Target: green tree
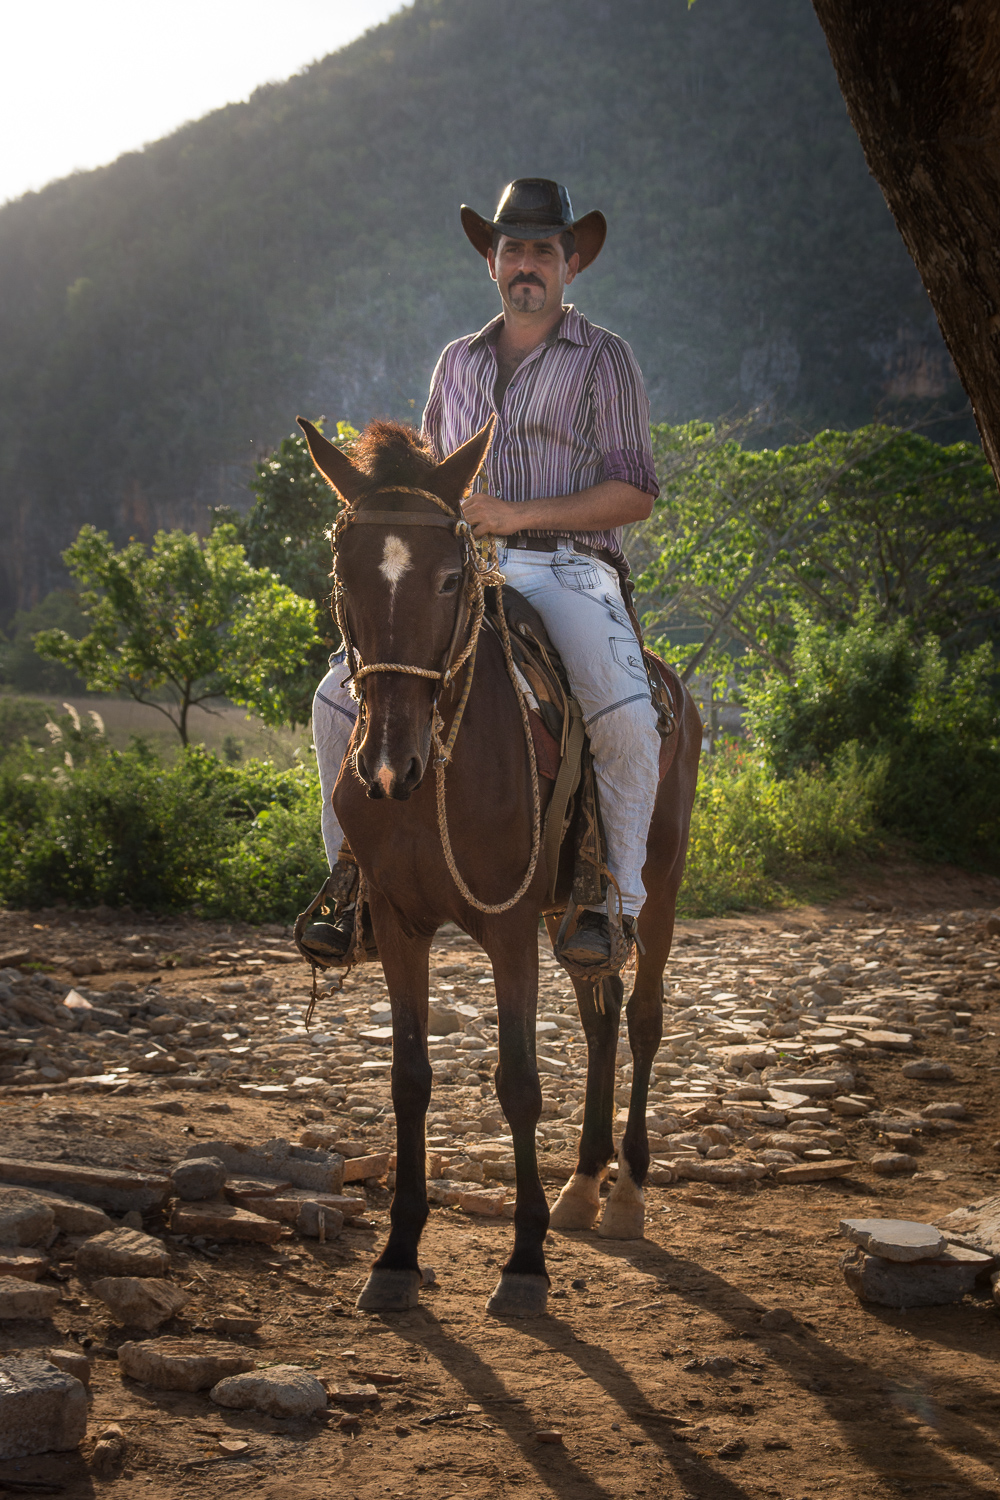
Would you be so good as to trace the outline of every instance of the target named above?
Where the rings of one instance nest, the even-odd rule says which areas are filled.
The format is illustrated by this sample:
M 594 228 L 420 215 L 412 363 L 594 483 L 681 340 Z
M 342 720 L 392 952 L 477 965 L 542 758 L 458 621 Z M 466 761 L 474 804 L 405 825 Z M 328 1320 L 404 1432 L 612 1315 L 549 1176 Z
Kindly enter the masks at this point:
M 33 639 L 39 656 L 71 666 L 93 691 L 123 693 L 164 713 L 187 745 L 190 707 L 223 697 L 252 709 L 271 725 L 300 720 L 303 668 L 316 641 L 312 605 L 281 582 L 269 569 L 251 567 L 232 526 L 220 525 L 205 539 L 181 531 L 157 532 L 150 548 L 134 540 L 117 552 L 107 534 L 85 525 L 63 557 L 80 588 L 80 601 L 91 628 L 79 641 L 63 630 L 44 630 Z
M 65 589 L 51 592 L 32 608 L 15 613 L 5 640 L 0 636 L 0 679 L 21 691 L 53 693 L 79 693 L 84 686 L 76 673 L 59 662 L 40 660 L 34 646 L 34 636 L 44 629 L 60 629 L 77 639 L 86 632 L 86 621 L 80 608 L 79 599 L 73 591 Z
M 807 443 L 754 451 L 744 448 L 739 430 L 705 423 L 653 428 L 662 493 L 653 516 L 633 538 L 632 551 L 645 564 L 639 582 L 652 632 L 686 629 L 698 639 L 670 649 L 683 660 L 685 674 L 730 675 L 770 669 L 790 676 L 800 620 L 844 629 L 864 613 L 887 625 L 903 619 L 918 639 L 934 634 L 952 656 L 994 634 L 1000 615 L 1000 570 L 995 482 L 979 447 L 964 442 L 945 446 L 911 432 L 882 425 L 849 432 L 826 430 Z

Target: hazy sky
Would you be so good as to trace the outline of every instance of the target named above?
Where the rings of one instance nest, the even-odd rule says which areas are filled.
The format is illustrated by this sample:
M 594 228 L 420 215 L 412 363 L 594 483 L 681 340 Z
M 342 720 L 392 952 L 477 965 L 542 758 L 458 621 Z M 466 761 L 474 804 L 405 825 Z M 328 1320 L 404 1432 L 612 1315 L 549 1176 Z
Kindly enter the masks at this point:
M 102 165 L 226 103 L 244 100 L 259 84 L 282 79 L 345 44 L 402 7 L 403 0 L 34 0 L 0 3 L 0 50 L 4 59 L 0 101 L 0 203 L 74 171 Z

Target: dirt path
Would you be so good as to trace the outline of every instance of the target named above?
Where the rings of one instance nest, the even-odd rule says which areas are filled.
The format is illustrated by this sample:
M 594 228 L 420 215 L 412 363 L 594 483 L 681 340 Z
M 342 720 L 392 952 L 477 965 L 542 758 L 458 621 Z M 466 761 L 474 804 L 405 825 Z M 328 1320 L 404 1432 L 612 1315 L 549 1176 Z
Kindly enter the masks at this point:
M 126 1336 L 74 1269 L 72 1246 L 56 1242 L 54 1274 L 64 1296 L 52 1323 L 0 1322 L 0 1353 L 78 1342 L 93 1356 L 93 1411 L 81 1453 L 14 1460 L 0 1467 L 0 1495 L 215 1497 L 234 1486 L 262 1500 L 488 1497 L 702 1497 L 707 1500 L 908 1495 L 976 1500 L 1000 1496 L 995 1306 L 987 1288 L 955 1306 L 898 1311 L 858 1304 L 840 1274 L 842 1216 L 891 1216 L 936 1221 L 955 1207 L 1000 1192 L 1000 1108 L 997 1101 L 1000 939 L 986 925 L 998 886 L 918 874 L 905 886 L 868 889 L 881 911 L 853 905 L 682 925 L 671 977 L 675 1042 L 661 1053 L 654 1113 L 664 1122 L 681 1111 L 693 1133 L 708 1114 L 735 1120 L 724 1163 L 760 1162 L 770 1131 L 752 1121 L 796 1069 L 808 1079 L 836 1073 L 847 1095 L 870 1100 L 868 1115 L 789 1118 L 817 1161 L 850 1156 L 851 1171 L 833 1180 L 790 1185 L 770 1175 L 729 1186 L 683 1179 L 649 1189 L 646 1240 L 612 1243 L 590 1233 L 550 1234 L 547 1252 L 554 1290 L 547 1318 L 501 1325 L 482 1311 L 512 1237 L 509 1220 L 436 1205 L 423 1238 L 423 1260 L 437 1275 L 410 1315 L 359 1315 L 352 1305 L 388 1219 L 385 1185 L 365 1187 L 367 1222 L 325 1245 L 287 1232 L 274 1247 L 177 1240 L 153 1217 L 143 1227 L 167 1238 L 174 1279 L 193 1299 L 165 1333 L 209 1333 L 221 1305 L 238 1306 L 262 1320 L 249 1345 L 262 1363 L 299 1363 L 339 1386 L 365 1371 L 399 1378 L 360 1410 L 334 1403 L 320 1419 L 297 1422 L 220 1409 L 202 1394 L 169 1393 L 122 1379 L 115 1351 Z M 49 912 L 0 916 L 0 949 L 21 959 L 21 977 L 44 955 L 60 959 L 44 982 L 14 983 L 7 993 L 57 1001 L 70 983 L 121 1012 L 132 1028 L 66 1037 L 12 1009 L 0 1030 L 2 1155 L 164 1170 L 202 1139 L 264 1140 L 326 1129 L 370 1150 L 390 1143 L 383 1045 L 373 1036 L 384 994 L 377 976 L 361 974 L 320 1012 L 325 1047 L 301 1041 L 302 973 L 275 956 L 287 945 L 279 932 Z M 462 1040 L 440 1044 L 431 1132 L 439 1180 L 503 1190 L 502 1132 L 489 1089 L 492 991 L 484 956 L 456 934 L 443 934 L 435 954 L 438 1006 L 457 1010 Z M 562 972 L 546 968 L 539 1014 L 557 1018 L 538 1044 L 549 1057 L 542 1156 L 552 1197 L 570 1158 L 581 1056 Z M 915 1171 L 881 1178 L 869 1164 L 887 1139 L 870 1117 L 908 1119 L 936 1099 L 963 1104 L 966 1117 L 911 1138 Z M 110 1420 L 124 1425 L 130 1450 L 119 1477 L 100 1482 L 86 1466 L 98 1431 Z M 783 1049 L 777 1063 L 727 1074 L 718 1049 L 732 1036 Z M 911 1047 L 865 1045 L 863 1024 L 827 1022 L 863 1004 L 888 1034 L 911 1036 Z M 904 1078 L 902 1066 L 918 1055 L 949 1064 L 952 1077 L 938 1082 Z M 657 1139 L 660 1163 L 710 1162 L 703 1150 L 681 1151 L 671 1127 Z M 177 1068 L 144 1075 L 135 1066 L 157 1038 Z M 766 1095 L 726 1106 L 724 1091 Z M 232 1456 L 219 1449 L 220 1437 L 248 1444 Z M 100 956 L 104 973 L 71 975 Z M 841 998 L 810 999 L 821 981 Z

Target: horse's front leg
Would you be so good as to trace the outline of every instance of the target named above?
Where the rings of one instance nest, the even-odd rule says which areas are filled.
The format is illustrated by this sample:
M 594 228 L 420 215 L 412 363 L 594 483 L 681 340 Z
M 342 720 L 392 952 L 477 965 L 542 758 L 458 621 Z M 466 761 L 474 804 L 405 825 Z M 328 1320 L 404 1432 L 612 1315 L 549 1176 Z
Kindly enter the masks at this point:
M 374 894 L 371 904 L 373 926 L 390 996 L 393 1020 L 393 1051 L 391 1086 L 396 1126 L 396 1173 L 389 1238 L 357 1301 L 357 1308 L 368 1311 L 400 1311 L 416 1306 L 421 1278 L 418 1262 L 418 1245 L 427 1217 L 425 1119 L 431 1095 L 432 1073 L 427 1053 L 428 977 L 430 937 L 404 935 L 388 905 Z
M 534 918 L 502 925 L 497 942 L 486 942 L 493 966 L 499 1019 L 499 1062 L 496 1074 L 497 1096 L 513 1136 L 516 1173 L 515 1245 L 486 1308 L 491 1314 L 507 1317 L 531 1316 L 546 1312 L 549 1284 L 544 1257 L 544 1240 L 550 1217 L 538 1170 L 535 1131 L 541 1111 L 541 1093 L 535 1053 L 535 1032 L 538 972 L 537 938 Z

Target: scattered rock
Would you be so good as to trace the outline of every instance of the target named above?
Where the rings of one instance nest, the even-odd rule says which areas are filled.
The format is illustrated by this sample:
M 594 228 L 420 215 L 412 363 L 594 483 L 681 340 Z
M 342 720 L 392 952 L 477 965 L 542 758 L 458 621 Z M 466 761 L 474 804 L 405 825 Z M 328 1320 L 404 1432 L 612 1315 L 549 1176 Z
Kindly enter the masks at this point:
M 363 1405 L 379 1400 L 379 1394 L 377 1389 L 374 1385 L 366 1383 L 357 1385 L 335 1387 L 330 1394 L 330 1399 L 340 1404 L 352 1406 Z
M 796 1321 L 794 1314 L 787 1309 L 779 1308 L 770 1309 L 762 1315 L 759 1326 L 766 1331 L 784 1331 L 794 1326 Z
M 949 1233 L 990 1254 L 1000 1255 L 1000 1196 L 993 1196 L 968 1206 L 955 1210 L 944 1217 L 942 1222 Z
M 210 1388 L 226 1377 L 255 1369 L 256 1357 L 228 1343 L 169 1337 L 153 1340 L 123 1343 L 118 1350 L 119 1365 L 125 1375 L 161 1389 L 195 1391 Z
M 32 1246 L 50 1240 L 55 1226 L 55 1217 L 51 1208 L 41 1198 L 26 1189 L 5 1186 L 0 1188 L 0 1244 L 7 1245 Z
M 99 1478 L 107 1480 L 115 1477 L 123 1465 L 127 1452 L 127 1443 L 123 1429 L 117 1424 L 110 1424 L 101 1433 L 90 1459 L 91 1470 Z
M 386 1176 L 391 1164 L 391 1153 L 386 1152 L 353 1158 L 344 1162 L 342 1183 L 362 1181 L 372 1177 L 380 1179 Z
M 556 1429 L 543 1429 L 535 1432 L 535 1438 L 537 1442 L 550 1445 L 562 1445 L 564 1441 L 562 1432 Z
M 746 1442 L 739 1438 L 734 1438 L 725 1443 L 716 1451 L 719 1458 L 730 1460 L 739 1458 L 746 1452 L 747 1446 Z
M 160 1277 L 169 1270 L 169 1254 L 161 1241 L 138 1230 L 129 1228 L 116 1228 L 95 1236 L 85 1242 L 78 1251 L 76 1257 L 76 1270 L 92 1275 L 119 1277 Z
M 778 1182 L 788 1183 L 813 1182 L 846 1175 L 857 1170 L 857 1162 L 847 1159 L 832 1159 L 779 1168 L 774 1175 Z
M 211 1141 L 200 1142 L 187 1153 L 188 1158 L 218 1157 L 230 1173 L 243 1177 L 275 1178 L 283 1182 L 328 1193 L 339 1193 L 343 1184 L 344 1161 L 339 1154 L 291 1144 L 284 1138 L 274 1138 L 258 1148 L 244 1142 Z
M 133 1209 L 144 1212 L 163 1208 L 170 1191 L 170 1178 L 161 1175 L 11 1158 L 0 1158 L 0 1182 L 5 1183 L 62 1190 L 69 1196 L 101 1207 L 115 1213 L 124 1213 Z
M 123 1327 L 137 1327 L 147 1332 L 152 1332 L 179 1312 L 190 1299 L 189 1294 L 168 1282 L 159 1278 L 116 1277 L 96 1280 L 90 1288 L 109 1309 L 116 1322 Z
M 834 1114 L 843 1117 L 861 1117 L 869 1113 L 869 1106 L 849 1096 L 836 1096 L 831 1101 L 831 1108 Z
M 36 1249 L 19 1246 L 0 1246 L 0 1277 L 12 1277 L 31 1282 L 36 1281 L 48 1268 L 50 1264 L 49 1257 L 43 1252 Z
M 61 1299 L 58 1288 L 38 1285 L 15 1277 L 0 1277 L 0 1319 L 45 1319 L 51 1317 Z
M 77 1348 L 48 1348 L 44 1357 L 53 1365 L 78 1379 L 85 1387 L 89 1387 L 91 1374 L 91 1362 L 85 1353 Z
M 909 1079 L 935 1081 L 946 1081 L 954 1078 L 954 1072 L 950 1065 L 943 1061 L 926 1058 L 920 1058 L 904 1064 L 901 1071 L 904 1077 Z
M 112 1221 L 102 1209 L 89 1203 L 81 1203 L 71 1198 L 39 1188 L 36 1195 L 51 1208 L 54 1216 L 56 1229 L 66 1234 L 83 1235 L 96 1235 L 113 1227 Z
M 947 1253 L 933 1259 L 902 1263 L 866 1253 L 859 1247 L 844 1256 L 841 1266 L 846 1283 L 860 1300 L 896 1308 L 950 1304 L 959 1301 L 972 1290 L 978 1276 L 988 1272 L 994 1262 L 994 1257 L 954 1245 Z
M 326 1409 L 327 1398 L 325 1389 L 312 1374 L 295 1365 L 277 1365 L 260 1372 L 231 1375 L 221 1380 L 210 1391 L 210 1399 L 220 1405 L 236 1409 L 252 1409 L 277 1417 L 304 1417 Z
M 870 1253 L 892 1261 L 903 1263 L 933 1258 L 945 1252 L 947 1244 L 946 1238 L 934 1226 L 914 1221 L 890 1219 L 845 1219 L 840 1221 L 840 1233 Z
M 920 1113 L 925 1119 L 965 1119 L 967 1112 L 963 1103 L 953 1101 L 934 1101 L 924 1106 Z
M 869 1164 L 874 1172 L 880 1175 L 896 1175 L 909 1173 L 915 1171 L 917 1164 L 913 1156 L 902 1152 L 888 1152 L 874 1155 L 870 1160 Z
M 261 1325 L 261 1318 L 253 1316 L 244 1309 L 234 1306 L 223 1306 L 212 1319 L 213 1332 L 236 1337 L 251 1337 Z
M 281 1237 L 282 1225 L 280 1221 L 266 1218 L 221 1201 L 206 1203 L 178 1203 L 171 1216 L 171 1228 L 175 1233 L 219 1239 L 229 1239 L 273 1244 Z
M 43 1359 L 27 1355 L 0 1357 L 0 1460 L 75 1449 L 85 1436 L 87 1423 L 87 1398 L 84 1385 L 72 1375 Z
M 344 1224 L 344 1215 L 342 1211 L 314 1199 L 306 1199 L 302 1203 L 295 1221 L 295 1227 L 300 1234 L 323 1241 L 335 1239 L 340 1233 Z
M 201 1201 L 214 1198 L 221 1194 L 226 1183 L 227 1171 L 223 1162 L 217 1157 L 205 1156 L 186 1159 L 177 1166 L 171 1175 L 173 1186 L 178 1196 L 185 1201 Z

